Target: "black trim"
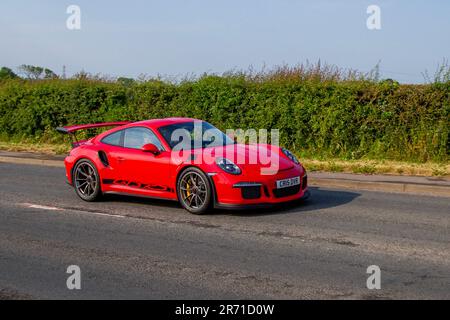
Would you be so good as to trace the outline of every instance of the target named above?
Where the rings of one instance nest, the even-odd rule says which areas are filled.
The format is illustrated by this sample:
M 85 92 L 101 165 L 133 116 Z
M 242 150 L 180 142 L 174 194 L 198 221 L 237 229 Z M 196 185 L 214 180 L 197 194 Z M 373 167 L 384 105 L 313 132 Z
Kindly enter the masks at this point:
M 57 127 L 55 130 L 60 133 L 65 134 L 69 134 L 72 138 L 72 148 L 74 148 L 78 146 L 78 140 L 75 134 L 75 132 L 71 132 L 67 129 L 64 127 Z
M 253 182 L 240 182 L 233 185 L 233 188 L 237 188 L 252 187 L 261 187 L 262 185 L 261 183 Z
M 306 188 L 308 185 L 308 178 L 306 174 L 305 174 L 302 179 L 302 190 L 306 189 Z
M 263 209 L 270 208 L 282 205 L 288 203 L 307 200 L 311 196 L 311 192 L 308 190 L 306 190 L 304 195 L 298 199 L 290 200 L 290 201 L 275 203 L 268 203 L 246 204 L 235 204 L 215 203 L 215 204 L 214 208 L 218 209 L 235 210 L 244 210 L 259 209 Z
M 261 198 L 261 189 L 262 185 L 261 183 L 253 182 L 240 182 L 233 185 L 233 188 L 239 188 L 241 191 L 241 197 L 244 199 L 249 199 L 247 200 L 253 199 L 257 199 Z
M 134 188 L 148 190 L 160 191 L 173 193 L 174 191 L 172 188 L 165 186 L 156 185 L 143 183 L 132 181 L 117 179 L 102 179 L 102 184 L 113 184 Z
M 57 127 L 56 130 L 57 131 L 60 133 L 66 134 L 70 134 L 70 133 L 66 128 L 62 127 Z
M 263 187 L 264 193 L 266 197 L 270 197 L 269 189 L 268 189 L 266 185 L 263 185 Z
M 261 186 L 250 186 L 248 187 L 241 187 L 241 195 L 243 199 L 257 199 L 261 198 Z
M 260 209 L 264 209 L 273 207 L 277 204 L 268 203 L 248 204 L 234 204 L 216 203 L 214 207 L 214 208 L 218 209 L 235 210 L 245 210 Z
M 287 197 L 295 195 L 301 191 L 301 185 L 299 184 L 297 185 L 296 185 L 279 189 L 272 189 L 272 192 L 275 198 L 280 198 Z
M 124 192 L 111 191 L 107 191 L 102 193 L 106 194 L 121 195 L 133 197 L 142 198 L 154 199 L 161 200 L 174 201 L 178 202 L 178 200 L 169 198 L 156 196 L 144 195 L 137 194 Z
M 109 165 L 109 161 L 107 156 L 105 152 L 101 150 L 99 152 L 98 150 L 98 155 L 100 160 L 105 167 L 108 167 Z
M 206 175 L 210 183 L 212 190 L 212 204 L 214 208 L 215 208 L 218 202 L 217 203 L 217 199 L 218 199 L 216 190 L 214 182 L 212 178 L 213 177 L 206 173 Z

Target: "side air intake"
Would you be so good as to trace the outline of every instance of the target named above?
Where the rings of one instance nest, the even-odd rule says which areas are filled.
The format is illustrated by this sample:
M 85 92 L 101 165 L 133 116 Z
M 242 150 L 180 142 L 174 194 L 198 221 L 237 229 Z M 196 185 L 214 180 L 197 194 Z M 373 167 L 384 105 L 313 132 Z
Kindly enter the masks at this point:
M 104 151 L 99 151 L 98 154 L 100 160 L 105 167 L 108 167 L 109 166 L 109 162 L 106 154 Z

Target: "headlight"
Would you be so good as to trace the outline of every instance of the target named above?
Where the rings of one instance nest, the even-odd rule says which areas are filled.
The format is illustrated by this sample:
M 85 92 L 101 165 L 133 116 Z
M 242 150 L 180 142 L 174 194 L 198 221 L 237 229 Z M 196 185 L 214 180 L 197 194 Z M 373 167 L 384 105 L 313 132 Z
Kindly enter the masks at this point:
M 216 160 L 216 164 L 223 170 L 228 173 L 236 175 L 238 175 L 241 173 L 241 169 L 235 164 L 230 160 L 225 158 L 217 158 Z
M 283 153 L 285 155 L 292 161 L 296 164 L 300 164 L 299 160 L 296 157 L 293 153 L 288 150 L 284 148 L 281 148 L 281 150 Z

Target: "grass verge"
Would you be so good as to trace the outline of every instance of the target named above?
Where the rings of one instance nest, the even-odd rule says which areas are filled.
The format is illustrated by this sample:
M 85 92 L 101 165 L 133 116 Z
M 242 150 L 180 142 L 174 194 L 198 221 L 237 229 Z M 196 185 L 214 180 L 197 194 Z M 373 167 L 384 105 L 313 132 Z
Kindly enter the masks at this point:
M 382 174 L 397 175 L 420 176 L 445 176 L 450 177 L 450 163 L 437 163 L 433 162 L 419 163 L 413 163 L 396 161 L 380 160 L 342 160 L 336 159 L 330 160 L 302 159 L 301 161 L 309 171 L 342 172 L 346 173 L 367 174 Z
M 0 140 L 0 150 L 19 152 L 35 152 L 49 154 L 53 155 L 64 154 L 68 153 L 70 149 L 70 145 L 68 143 L 60 144 L 56 143 L 26 142 L 20 142 L 8 141 Z

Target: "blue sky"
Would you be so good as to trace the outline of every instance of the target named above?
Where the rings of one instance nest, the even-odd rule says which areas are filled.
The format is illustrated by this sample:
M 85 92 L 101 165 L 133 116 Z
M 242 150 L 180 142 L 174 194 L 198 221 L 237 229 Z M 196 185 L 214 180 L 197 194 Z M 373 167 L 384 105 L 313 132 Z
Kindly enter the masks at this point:
M 380 61 L 381 76 L 405 82 L 415 83 L 423 81 L 422 72 L 427 70 L 432 74 L 443 58 L 450 59 L 450 0 L 310 0 L 183 0 L 150 1 L 136 0 L 121 1 L 49 0 L 2 0 L 0 4 L 0 65 L 15 68 L 23 63 L 48 67 L 60 74 L 64 64 L 68 75 L 84 70 L 93 73 L 135 77 L 141 74 L 175 76 L 181 76 L 189 73 L 200 74 L 204 72 L 219 73 L 232 69 L 247 69 L 250 65 L 257 69 L 282 64 L 294 65 L 308 60 L 312 62 L 319 60 L 341 67 L 369 71 Z M 380 5 L 382 30 L 371 31 L 366 28 L 367 13 L 366 8 L 372 4 Z M 71 3 L 81 7 L 81 30 L 71 31 L 66 28 L 67 8 Z

